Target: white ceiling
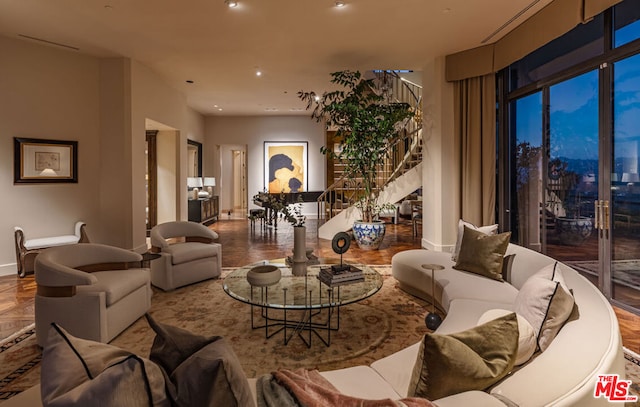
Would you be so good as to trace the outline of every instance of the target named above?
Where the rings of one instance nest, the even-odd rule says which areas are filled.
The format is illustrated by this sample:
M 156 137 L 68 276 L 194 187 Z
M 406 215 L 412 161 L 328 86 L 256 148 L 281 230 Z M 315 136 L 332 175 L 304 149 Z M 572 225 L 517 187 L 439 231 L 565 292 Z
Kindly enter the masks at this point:
M 59 48 L 101 57 L 124 56 L 138 61 L 156 71 L 171 85 L 185 94 L 189 106 L 206 115 L 276 115 L 307 114 L 296 95 L 299 90 L 322 92 L 327 86 L 330 72 L 346 69 L 408 69 L 419 71 L 432 58 L 483 45 L 482 41 L 523 10 L 528 10 L 488 41 L 494 42 L 552 0 L 348 0 L 344 8 L 335 8 L 333 0 L 239 0 L 239 6 L 231 10 L 220 0 L 1 0 L 0 5 L 0 35 L 42 43 L 27 36 L 75 48 Z M 257 68 L 264 73 L 260 78 L 255 75 Z

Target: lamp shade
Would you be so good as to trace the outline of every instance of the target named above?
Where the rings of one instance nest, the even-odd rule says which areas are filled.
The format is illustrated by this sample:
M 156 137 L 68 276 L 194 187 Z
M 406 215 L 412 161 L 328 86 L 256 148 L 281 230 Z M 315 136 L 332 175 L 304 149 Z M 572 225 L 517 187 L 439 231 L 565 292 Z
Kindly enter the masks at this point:
M 204 186 L 209 187 L 217 186 L 216 185 L 215 177 L 205 177 L 204 180 Z
M 201 188 L 203 187 L 203 183 L 202 178 L 198 177 L 188 177 L 187 180 L 187 184 L 188 188 Z
M 640 180 L 640 178 L 638 173 L 623 173 L 621 181 L 624 182 L 630 183 L 633 182 L 639 182 Z

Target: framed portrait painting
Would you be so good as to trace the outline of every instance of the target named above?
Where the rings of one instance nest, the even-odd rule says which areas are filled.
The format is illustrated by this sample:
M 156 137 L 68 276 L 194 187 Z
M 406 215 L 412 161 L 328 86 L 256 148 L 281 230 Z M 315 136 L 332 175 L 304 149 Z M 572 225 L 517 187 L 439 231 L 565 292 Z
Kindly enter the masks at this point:
M 14 138 L 14 183 L 77 183 L 78 178 L 77 167 L 77 141 L 46 140 L 42 139 Z
M 265 190 L 270 193 L 281 193 L 302 192 L 308 190 L 308 154 L 307 150 L 308 146 L 307 142 L 270 142 L 264 142 L 264 160 Z

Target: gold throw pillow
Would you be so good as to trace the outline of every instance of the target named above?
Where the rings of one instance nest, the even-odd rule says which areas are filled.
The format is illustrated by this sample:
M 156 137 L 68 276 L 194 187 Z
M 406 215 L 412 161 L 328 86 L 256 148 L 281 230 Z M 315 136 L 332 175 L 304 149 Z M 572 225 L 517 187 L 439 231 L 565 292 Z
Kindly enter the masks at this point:
M 457 262 L 453 268 L 477 274 L 500 281 L 504 281 L 502 275 L 503 258 L 509 243 L 511 233 L 509 232 L 493 235 L 488 235 L 465 226 L 461 247 Z
M 429 333 L 424 336 L 415 365 L 413 369 L 408 391 L 408 397 L 422 397 L 432 401 L 465 391 L 486 389 L 501 379 L 512 370 L 516 358 L 519 336 L 517 317 L 514 312 L 468 330 L 448 335 L 442 335 Z

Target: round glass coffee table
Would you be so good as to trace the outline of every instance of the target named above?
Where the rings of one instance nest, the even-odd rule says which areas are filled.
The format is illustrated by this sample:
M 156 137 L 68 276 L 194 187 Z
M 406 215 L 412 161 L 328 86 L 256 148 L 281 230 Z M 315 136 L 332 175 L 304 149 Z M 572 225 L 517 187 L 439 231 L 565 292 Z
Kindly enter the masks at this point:
M 299 336 L 310 348 L 312 335 L 317 336 L 327 347 L 331 343 L 331 331 L 339 330 L 340 320 L 340 307 L 366 299 L 379 291 L 383 283 L 383 278 L 377 271 L 364 265 L 351 265 L 362 271 L 362 277 L 356 281 L 348 281 L 330 286 L 320 280 L 321 269 L 331 268 L 326 264 L 316 264 L 307 266 L 306 275 L 294 275 L 291 268 L 282 261 L 263 261 L 242 267 L 231 272 L 223 281 L 223 289 L 232 298 L 251 305 L 251 329 L 265 329 L 265 338 L 269 338 L 283 331 L 284 343 L 287 344 L 294 335 Z M 273 264 L 281 270 L 281 278 L 273 284 L 266 286 L 252 286 L 247 280 L 247 274 L 253 267 Z M 254 316 L 257 308 L 259 312 L 258 322 Z

